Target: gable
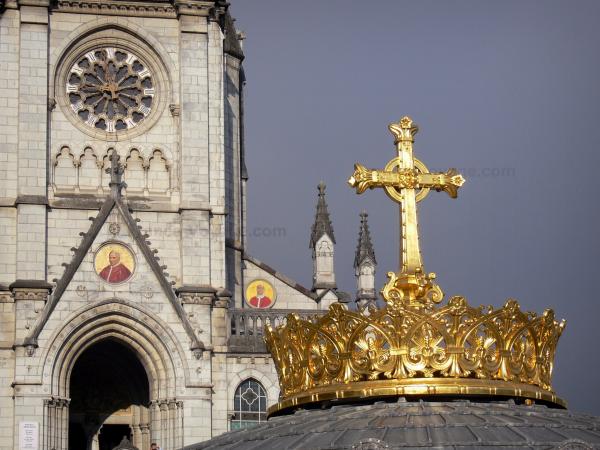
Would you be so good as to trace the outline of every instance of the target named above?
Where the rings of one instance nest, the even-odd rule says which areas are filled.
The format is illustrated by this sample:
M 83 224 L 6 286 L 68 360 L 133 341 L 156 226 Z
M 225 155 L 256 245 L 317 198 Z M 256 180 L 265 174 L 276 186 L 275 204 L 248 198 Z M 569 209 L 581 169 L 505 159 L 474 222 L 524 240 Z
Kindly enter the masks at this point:
M 73 255 L 70 264 L 62 263 L 65 267 L 63 274 L 56 280 L 56 287 L 29 336 L 25 340 L 26 345 L 37 346 L 37 340 L 55 310 L 61 314 L 65 311 L 71 312 L 89 302 L 101 300 L 109 296 L 120 296 L 130 301 L 146 303 L 150 309 L 161 314 L 173 314 L 174 318 L 181 324 L 190 340 L 192 350 L 205 349 L 203 344 L 196 335 L 173 289 L 174 281 L 168 279 L 167 267 L 159 262 L 158 249 L 151 249 L 150 235 L 144 231 L 140 219 L 134 219 L 120 196 L 120 187 L 113 186 L 113 192 L 105 201 L 88 230 L 80 233 L 82 237 L 79 247 L 72 247 Z M 111 265 L 111 254 L 117 263 Z M 70 233 L 76 231 L 71 228 L 65 232 Z M 57 266 L 51 266 L 55 271 Z
M 316 303 L 312 293 L 307 289 L 294 281 L 277 272 L 269 266 L 256 259 L 245 254 L 244 259 L 243 279 L 244 277 L 244 290 L 254 280 L 263 279 L 272 285 L 277 293 L 277 299 L 272 309 L 318 309 L 318 303 Z M 239 307 L 243 305 L 235 305 Z

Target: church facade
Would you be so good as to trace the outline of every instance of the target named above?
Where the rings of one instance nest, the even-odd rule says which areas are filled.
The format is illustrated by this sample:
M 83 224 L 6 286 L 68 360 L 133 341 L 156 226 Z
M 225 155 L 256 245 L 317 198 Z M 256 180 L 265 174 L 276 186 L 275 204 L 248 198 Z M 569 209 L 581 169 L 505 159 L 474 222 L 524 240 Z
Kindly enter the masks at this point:
M 246 174 L 243 132 L 244 51 L 226 2 L 217 0 L 133 1 L 57 0 L 7 0 L 0 4 L 0 318 L 0 450 L 34 449 L 111 450 L 126 436 L 138 448 L 147 450 L 154 441 L 164 450 L 172 450 L 265 420 L 266 407 L 278 399 L 277 375 L 262 338 L 262 325 L 282 322 L 287 313 L 317 314 L 334 302 L 347 300 L 336 288 L 333 258 L 335 240 L 322 185 L 310 242 L 315 270 L 312 288 L 304 288 L 246 253 Z M 358 246 L 356 267 L 363 304 L 373 297 L 374 256 L 369 239 Z

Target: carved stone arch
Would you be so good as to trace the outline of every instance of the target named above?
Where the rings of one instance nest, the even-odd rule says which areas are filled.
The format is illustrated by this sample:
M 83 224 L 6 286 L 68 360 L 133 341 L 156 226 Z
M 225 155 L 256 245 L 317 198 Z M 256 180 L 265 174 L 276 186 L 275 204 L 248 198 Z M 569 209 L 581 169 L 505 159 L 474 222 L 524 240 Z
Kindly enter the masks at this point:
M 73 153 L 68 145 L 62 145 L 53 157 L 53 182 L 56 187 L 69 188 L 74 188 L 78 186 L 77 173 L 77 166 L 78 164 Z
M 107 338 L 117 339 L 135 352 L 146 369 L 151 387 L 151 398 L 175 397 L 178 383 L 187 382 L 189 373 L 184 353 L 180 346 L 174 333 L 159 317 L 139 306 L 114 298 L 93 305 L 89 305 L 77 311 L 67 318 L 62 327 L 56 330 L 49 340 L 46 352 L 42 355 L 43 369 L 43 379 L 51 380 L 51 395 L 68 398 L 68 385 L 70 372 L 79 354 L 94 343 Z
M 315 246 L 315 253 L 319 256 L 333 256 L 333 244 L 331 240 L 327 235 L 323 235 L 317 242 Z
M 360 275 L 369 276 L 373 276 L 374 274 L 374 265 L 371 261 L 370 259 L 367 259 L 361 263 L 359 267 L 359 271 Z
M 148 188 L 150 192 L 155 192 L 166 193 L 171 187 L 170 177 L 171 171 L 171 164 L 161 149 L 155 148 L 149 158 L 148 167 Z
M 109 339 L 115 340 L 132 350 L 137 356 L 146 372 L 150 388 L 150 398 L 156 398 L 168 396 L 169 389 L 164 386 L 164 378 L 167 371 L 164 366 L 164 361 L 156 358 L 152 353 L 148 353 L 147 348 L 152 344 L 147 341 L 140 340 L 138 336 L 134 334 L 133 336 L 126 332 L 124 323 L 123 325 L 116 323 L 109 326 L 105 325 L 97 329 L 90 330 L 90 333 L 86 340 L 76 347 L 76 350 L 67 355 L 69 359 L 61 360 L 62 364 L 58 369 L 60 371 L 58 376 L 53 378 L 59 383 L 52 389 L 57 392 L 62 392 L 64 396 L 70 397 L 69 387 L 69 383 L 73 369 L 80 355 L 87 349 L 99 342 Z
M 149 156 L 148 160 L 150 161 L 154 159 L 158 160 L 162 160 L 167 168 L 169 170 L 171 166 L 171 162 L 165 150 L 160 148 L 154 148 Z
M 149 164 L 147 159 L 138 147 L 132 147 L 128 152 L 124 162 L 125 170 L 125 174 L 124 178 L 127 185 L 127 192 L 130 193 L 134 192 L 141 193 L 146 189 L 147 183 L 147 179 L 146 174 Z
M 241 383 L 246 380 L 252 378 L 259 382 L 264 388 L 267 394 L 267 405 L 271 405 L 277 401 L 279 394 L 279 388 L 276 375 L 269 377 L 268 375 L 253 368 L 247 368 L 233 375 L 229 381 L 227 392 L 227 407 L 231 408 L 233 404 L 236 390 Z
M 92 192 L 97 190 L 100 186 L 101 172 L 100 174 L 101 166 L 101 161 L 92 146 L 86 144 L 78 158 L 79 172 L 78 180 L 80 191 L 88 191 Z

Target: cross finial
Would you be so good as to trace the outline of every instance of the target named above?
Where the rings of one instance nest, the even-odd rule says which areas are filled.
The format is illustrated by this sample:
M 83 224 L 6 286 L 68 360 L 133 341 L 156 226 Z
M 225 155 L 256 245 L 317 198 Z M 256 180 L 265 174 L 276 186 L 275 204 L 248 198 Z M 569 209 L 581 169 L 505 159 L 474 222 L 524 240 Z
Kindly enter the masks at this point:
M 413 156 L 412 146 L 418 129 L 410 117 L 405 116 L 399 122 L 390 124 L 389 129 L 393 136 L 397 151 L 397 156 L 388 162 L 383 170 L 371 170 L 357 163 L 353 174 L 348 181 L 359 195 L 367 189 L 381 187 L 392 200 L 400 204 L 400 257 L 401 265 L 398 273 L 388 272 L 390 279 L 384 288 L 385 298 L 395 298 L 413 305 L 420 305 L 429 301 L 441 301 L 443 294 L 439 286 L 433 283 L 435 273 L 425 274 L 419 246 L 417 209 L 416 204 L 427 196 L 431 189 L 447 192 L 452 198 L 456 198 L 458 190 L 466 180 L 453 168 L 444 173 L 430 173 L 425 165 Z
M 126 184 L 122 180 L 122 176 L 124 172 L 124 167 L 119 161 L 119 156 L 116 150 L 113 149 L 110 158 L 111 162 L 111 166 L 104 171 L 108 174 L 110 174 L 111 178 L 109 185 L 113 194 L 117 196 L 121 194 L 121 188 L 125 188 Z

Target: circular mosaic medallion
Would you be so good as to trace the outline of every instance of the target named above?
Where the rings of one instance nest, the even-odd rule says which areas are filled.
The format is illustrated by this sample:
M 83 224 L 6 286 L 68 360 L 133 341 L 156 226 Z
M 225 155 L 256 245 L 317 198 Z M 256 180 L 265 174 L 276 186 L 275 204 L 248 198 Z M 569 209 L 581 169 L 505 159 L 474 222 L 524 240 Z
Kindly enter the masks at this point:
M 134 254 L 126 245 L 116 242 L 109 242 L 102 245 L 96 252 L 94 256 L 94 267 L 98 276 L 108 283 L 112 284 L 116 284 L 124 282 L 130 279 L 135 270 L 136 264 Z
M 251 308 L 263 309 L 270 308 L 275 304 L 277 295 L 275 290 L 271 283 L 263 279 L 255 279 L 248 284 L 245 291 L 245 298 L 247 306 Z

